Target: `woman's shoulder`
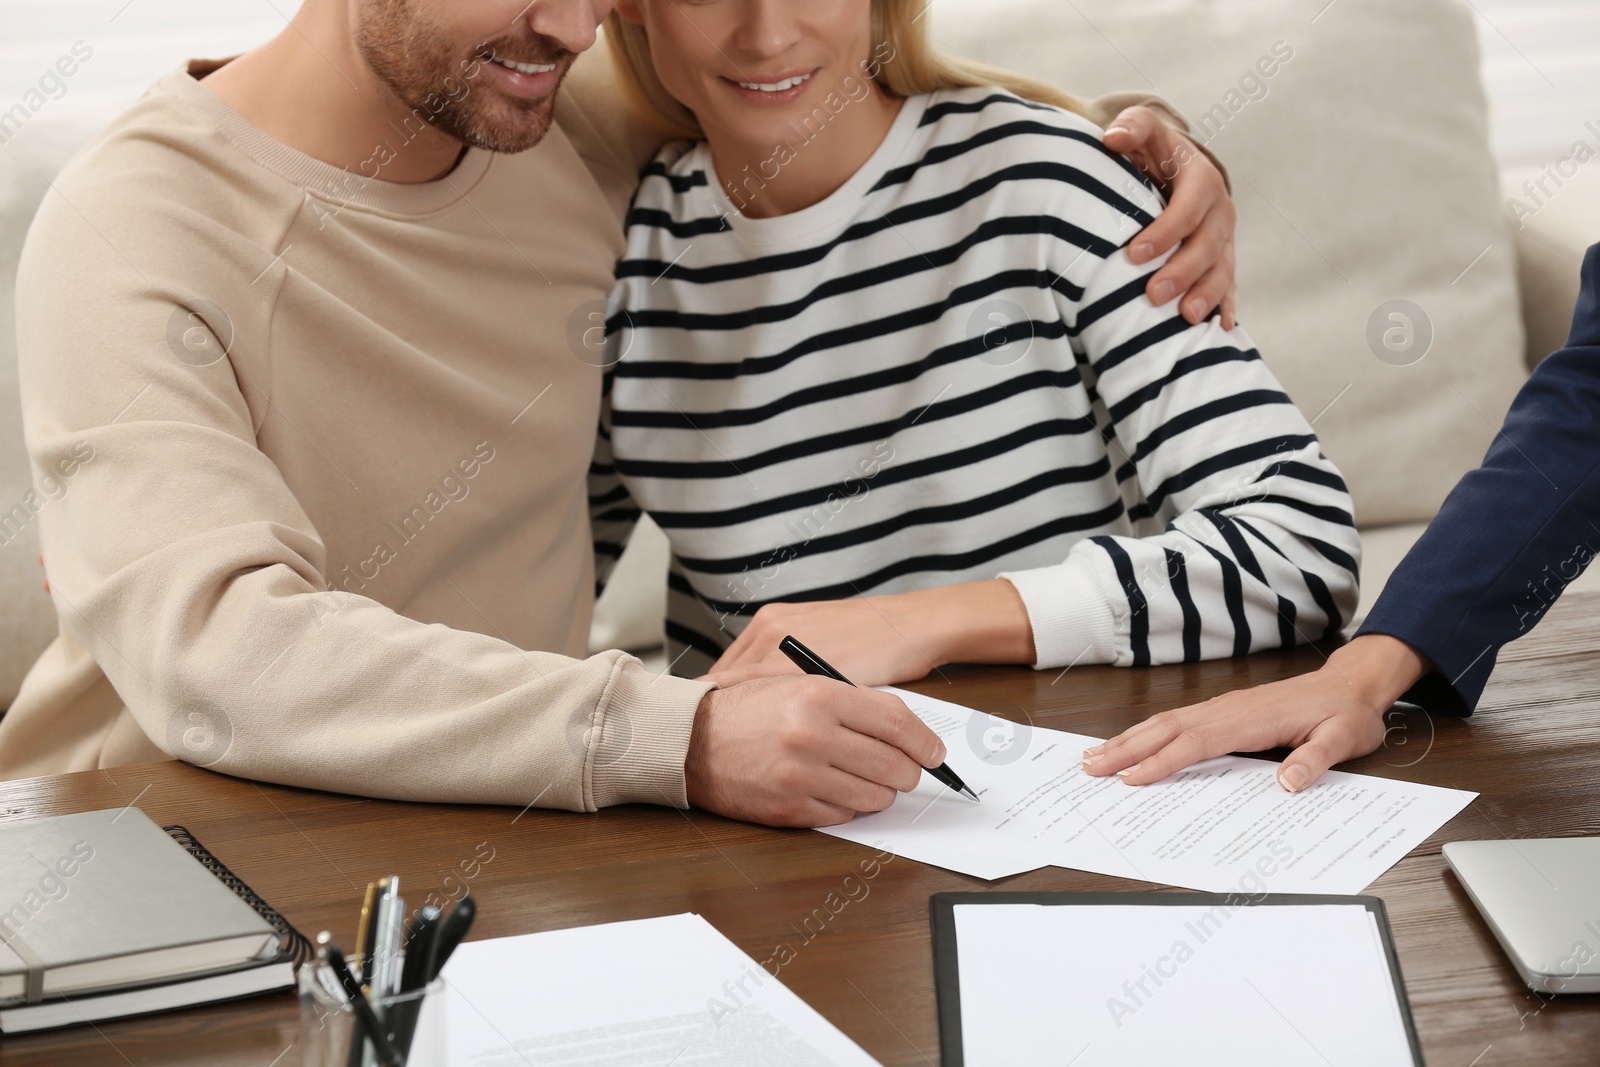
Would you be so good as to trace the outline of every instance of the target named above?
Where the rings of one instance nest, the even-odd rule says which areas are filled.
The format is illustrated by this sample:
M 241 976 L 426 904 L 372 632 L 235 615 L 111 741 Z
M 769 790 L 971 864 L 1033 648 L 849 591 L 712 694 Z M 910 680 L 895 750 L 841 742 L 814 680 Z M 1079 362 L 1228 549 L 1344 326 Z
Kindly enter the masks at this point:
M 989 177 L 1002 175 L 1019 180 L 1002 182 L 1010 197 L 1022 197 L 1045 211 L 1060 206 L 1060 198 L 1090 195 L 1123 210 L 1131 207 L 1151 215 L 1160 211 L 1160 198 L 1137 166 L 1104 146 L 1102 130 L 1090 119 L 1061 107 L 1025 98 L 1000 86 L 982 86 L 940 90 L 919 96 L 924 111 L 919 121 L 925 136 L 921 162 L 910 170 L 957 163 L 968 172 L 964 180 L 975 181 L 974 168 Z
M 925 152 L 929 158 L 965 158 L 986 169 L 1031 164 L 1063 166 L 1101 176 L 1102 180 L 1128 173 L 1138 179 L 1138 170 L 1103 145 L 1103 131 L 1089 119 L 1064 108 L 1025 98 L 1003 87 L 981 86 L 939 90 L 921 95 L 922 114 L 919 120 Z
M 1100 145 L 1104 133 L 1094 122 L 1082 115 L 1054 105 L 1026 98 L 1001 86 L 975 86 L 936 90 L 917 97 L 923 104 L 922 126 L 946 130 L 955 135 L 970 135 L 990 130 L 1015 129 L 1025 134 L 1030 128 L 1071 133 L 1072 140 L 1088 148 Z
M 673 202 L 682 200 L 692 194 L 694 190 L 708 185 L 709 153 L 703 141 L 682 140 L 666 143 L 641 172 L 636 204 L 649 206 L 659 209 L 670 209 Z

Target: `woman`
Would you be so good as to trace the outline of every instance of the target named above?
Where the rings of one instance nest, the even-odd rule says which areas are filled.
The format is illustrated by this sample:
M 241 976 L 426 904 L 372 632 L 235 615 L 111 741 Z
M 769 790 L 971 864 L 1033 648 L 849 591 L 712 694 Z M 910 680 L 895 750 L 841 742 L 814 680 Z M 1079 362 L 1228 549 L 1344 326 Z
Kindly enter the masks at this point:
M 638 96 L 697 139 L 665 150 L 645 172 L 631 215 L 608 328 L 612 360 L 591 491 L 598 544 L 622 545 L 640 508 L 651 513 L 673 542 L 667 633 L 676 671 L 731 680 L 790 669 L 775 647 L 791 631 L 863 685 L 909 680 L 949 662 L 1140 665 L 1198 659 L 1294 644 L 1338 629 L 1356 605 L 1358 544 L 1343 481 L 1241 330 L 1184 322 L 1174 302 L 1157 308 L 1143 294 L 1153 263 L 1135 268 L 1123 247 L 1162 207 L 1139 171 L 1107 150 L 1072 98 L 1034 81 L 950 59 L 930 47 L 920 0 L 822 0 L 802 5 L 753 0 L 621 0 L 607 35 Z M 616 553 L 599 549 L 602 578 Z

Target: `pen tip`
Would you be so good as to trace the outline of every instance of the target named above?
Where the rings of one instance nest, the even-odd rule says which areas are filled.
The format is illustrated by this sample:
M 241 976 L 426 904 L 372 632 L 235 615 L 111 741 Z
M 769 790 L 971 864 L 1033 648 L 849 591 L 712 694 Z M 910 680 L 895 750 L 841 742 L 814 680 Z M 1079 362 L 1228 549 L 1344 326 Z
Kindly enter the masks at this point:
M 968 787 L 963 787 L 960 792 L 975 802 L 979 801 L 977 794 Z

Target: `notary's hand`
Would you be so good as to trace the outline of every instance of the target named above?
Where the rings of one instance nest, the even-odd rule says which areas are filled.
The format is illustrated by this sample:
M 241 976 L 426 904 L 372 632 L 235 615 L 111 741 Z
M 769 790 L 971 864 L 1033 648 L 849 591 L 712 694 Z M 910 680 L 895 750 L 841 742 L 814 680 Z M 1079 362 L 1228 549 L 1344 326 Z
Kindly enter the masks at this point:
M 1132 786 L 1152 783 L 1204 759 L 1235 752 L 1250 752 L 1282 747 L 1295 749 L 1279 770 L 1278 783 L 1292 793 L 1308 787 L 1333 765 L 1374 751 L 1382 745 L 1385 733 L 1384 716 L 1396 700 L 1431 667 L 1412 647 L 1392 637 L 1365 634 L 1335 652 L 1322 669 L 1293 678 L 1221 696 L 1200 704 L 1160 713 L 1085 753 L 1084 770 L 1095 777 L 1116 773 Z
M 1131 241 L 1128 258 L 1136 264 L 1147 262 L 1182 242 L 1182 247 L 1151 279 L 1146 290 L 1151 301 L 1159 306 L 1184 293 L 1179 312 L 1191 324 L 1198 323 L 1220 305 L 1222 328 L 1231 330 L 1235 323 L 1235 210 L 1224 175 L 1188 135 L 1147 106 L 1137 106 L 1124 109 L 1105 130 L 1104 145 L 1128 157 L 1168 194 L 1168 206 L 1159 218 Z
M 937 767 L 945 758 L 945 744 L 895 696 L 822 678 L 800 676 L 759 679 L 708 692 L 697 712 L 685 766 L 688 797 L 693 805 L 733 818 L 777 826 L 810 827 L 846 823 L 857 813 L 884 810 L 898 793 L 915 789 L 924 767 Z

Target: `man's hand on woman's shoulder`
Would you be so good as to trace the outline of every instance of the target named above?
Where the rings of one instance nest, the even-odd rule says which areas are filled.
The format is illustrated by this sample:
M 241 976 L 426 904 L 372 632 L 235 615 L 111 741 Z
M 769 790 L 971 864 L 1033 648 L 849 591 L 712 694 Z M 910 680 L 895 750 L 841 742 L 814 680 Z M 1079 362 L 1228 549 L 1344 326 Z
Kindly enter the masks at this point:
M 1185 320 L 1196 325 L 1220 305 L 1222 328 L 1231 330 L 1235 324 L 1235 210 L 1225 175 L 1188 134 L 1163 118 L 1155 109 L 1139 104 L 1122 110 L 1105 130 L 1104 144 L 1137 164 L 1168 196 L 1167 208 L 1157 220 L 1134 238 L 1129 248 L 1129 259 L 1136 264 L 1147 262 L 1182 242 L 1180 250 L 1151 278 L 1146 291 L 1153 304 L 1162 305 L 1183 294 L 1180 312 Z

